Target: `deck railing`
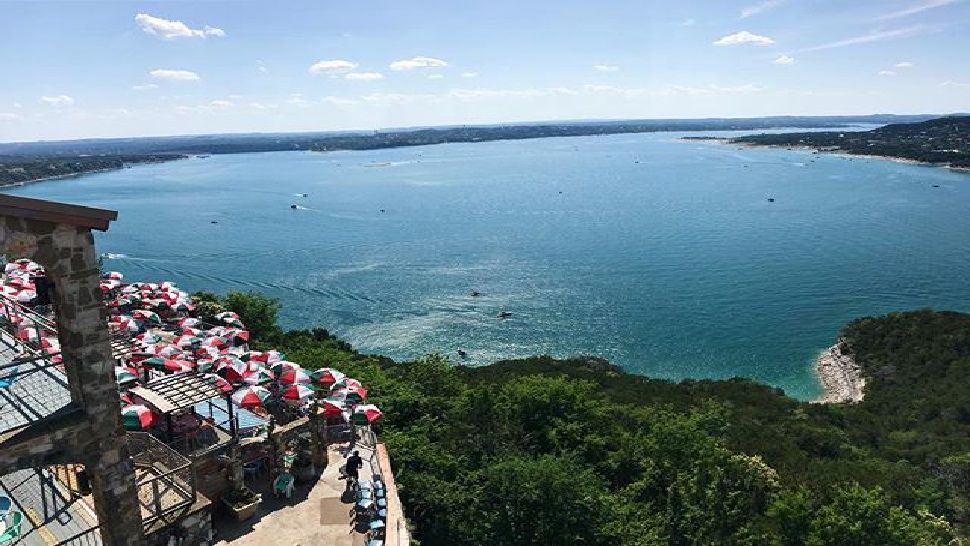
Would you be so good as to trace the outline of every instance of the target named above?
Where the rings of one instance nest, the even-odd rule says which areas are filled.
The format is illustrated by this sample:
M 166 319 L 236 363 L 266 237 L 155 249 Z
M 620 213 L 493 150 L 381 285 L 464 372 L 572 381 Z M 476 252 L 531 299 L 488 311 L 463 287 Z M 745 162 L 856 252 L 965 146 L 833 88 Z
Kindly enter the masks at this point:
M 143 511 L 143 524 L 147 529 L 159 521 L 167 521 L 171 515 L 173 521 L 195 503 L 196 491 L 194 475 L 190 461 L 148 433 L 130 431 L 127 435 L 129 450 L 137 473 L 140 469 L 145 476 L 137 482 L 138 495 Z

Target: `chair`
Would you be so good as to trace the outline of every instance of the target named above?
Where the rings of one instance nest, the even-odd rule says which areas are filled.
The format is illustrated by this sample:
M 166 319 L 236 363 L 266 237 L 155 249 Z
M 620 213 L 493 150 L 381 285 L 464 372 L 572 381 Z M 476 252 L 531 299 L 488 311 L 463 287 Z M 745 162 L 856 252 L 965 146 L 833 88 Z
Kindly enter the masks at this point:
M 4 544 L 13 540 L 20 536 L 20 532 L 23 519 L 23 513 L 18 511 L 11 512 L 4 518 L 6 522 L 6 528 L 2 534 L 0 534 L 0 544 Z
M 17 378 L 17 373 L 18 367 L 13 367 L 8 369 L 8 374 L 4 377 L 0 379 L 0 389 L 7 389 L 13 385 Z
M 292 475 L 286 472 L 284 472 L 277 477 L 273 484 L 274 495 L 285 495 L 287 499 L 291 498 L 294 487 L 294 480 Z
M 12 503 L 9 498 L 4 496 L 0 496 L 0 518 L 5 517 L 10 509 Z

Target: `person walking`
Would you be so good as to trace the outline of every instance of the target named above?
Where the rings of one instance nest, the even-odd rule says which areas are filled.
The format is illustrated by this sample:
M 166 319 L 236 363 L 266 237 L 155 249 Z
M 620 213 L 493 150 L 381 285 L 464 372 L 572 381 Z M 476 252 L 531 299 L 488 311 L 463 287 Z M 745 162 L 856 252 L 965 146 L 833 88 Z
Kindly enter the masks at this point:
M 348 457 L 346 464 L 346 470 L 348 486 L 355 489 L 358 487 L 359 473 L 359 469 L 363 467 L 363 462 L 359 454 L 359 451 L 355 450 L 350 457 Z

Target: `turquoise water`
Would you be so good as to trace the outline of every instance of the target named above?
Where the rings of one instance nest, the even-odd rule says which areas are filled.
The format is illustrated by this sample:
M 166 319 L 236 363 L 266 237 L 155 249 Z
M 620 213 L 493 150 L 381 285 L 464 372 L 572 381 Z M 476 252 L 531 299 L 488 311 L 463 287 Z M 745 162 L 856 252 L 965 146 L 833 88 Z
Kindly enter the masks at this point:
M 468 363 L 545 353 L 554 355 L 597 354 L 639 373 L 667 378 L 752 376 L 804 398 L 819 392 L 811 369 L 815 354 L 832 343 L 841 325 L 854 317 L 922 307 L 970 311 L 970 175 L 884 161 L 677 141 L 673 133 L 497 142 L 326 154 L 295 152 L 214 156 L 26 186 L 15 193 L 117 209 L 120 219 L 98 239 L 99 249 L 114 256 L 106 264 L 133 279 L 169 279 L 190 290 L 256 289 L 282 299 L 285 326 L 325 326 L 364 350 L 404 359 L 435 351 L 455 356 L 459 347 L 469 353 Z M 507 321 L 495 318 L 501 310 L 514 313 Z

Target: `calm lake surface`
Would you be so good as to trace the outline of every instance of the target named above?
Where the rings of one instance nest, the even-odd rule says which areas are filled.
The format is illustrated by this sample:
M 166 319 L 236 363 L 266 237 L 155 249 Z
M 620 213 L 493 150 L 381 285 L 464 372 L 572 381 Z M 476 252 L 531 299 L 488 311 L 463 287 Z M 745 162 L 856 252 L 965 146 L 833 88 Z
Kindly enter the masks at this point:
M 31 185 L 10 192 L 119 210 L 119 220 L 97 240 L 108 268 L 122 271 L 129 280 L 173 280 L 186 290 L 258 290 L 283 300 L 282 322 L 289 327 L 324 326 L 362 349 L 404 359 L 438 351 L 456 359 L 459 347 L 469 353 L 468 364 L 532 355 L 599 354 L 635 372 L 665 378 L 753 377 L 804 398 L 820 392 L 811 368 L 816 354 L 833 342 L 842 324 L 855 317 L 923 307 L 970 311 L 970 175 L 885 161 L 677 141 L 674 133 L 496 142 L 325 154 L 297 152 L 213 156 Z M 503 310 L 514 314 L 507 321 L 495 318 Z

